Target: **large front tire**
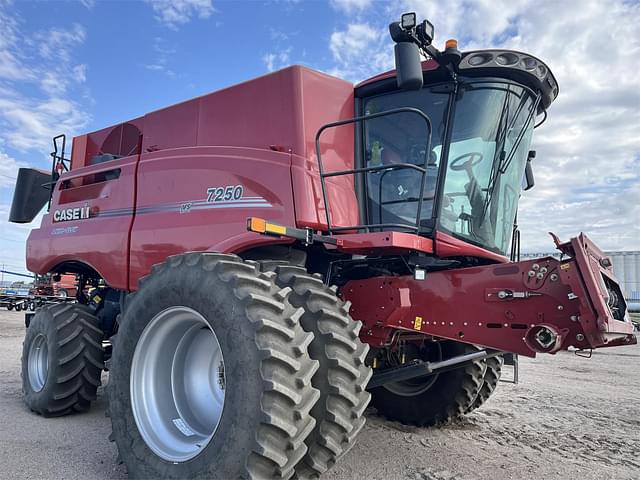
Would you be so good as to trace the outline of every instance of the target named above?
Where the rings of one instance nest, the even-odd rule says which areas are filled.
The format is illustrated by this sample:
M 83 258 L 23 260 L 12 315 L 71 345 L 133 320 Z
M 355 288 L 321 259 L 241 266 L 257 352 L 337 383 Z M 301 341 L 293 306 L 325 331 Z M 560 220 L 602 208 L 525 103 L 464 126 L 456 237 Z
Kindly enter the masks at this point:
M 325 285 L 320 277 L 309 274 L 304 268 L 290 265 L 282 265 L 275 268 L 277 274 L 276 281 L 281 287 L 289 287 L 293 290 L 290 299 L 292 305 L 305 309 L 300 321 L 305 331 L 313 333 L 314 339 L 309 348 L 310 357 L 319 362 L 319 368 L 312 380 L 313 386 L 320 390 L 320 399 L 311 412 L 317 422 L 314 430 L 307 440 L 309 450 L 303 461 L 296 469 L 298 475 L 304 478 L 317 476 L 327 471 L 345 454 L 352 448 L 365 423 L 364 411 L 369 403 L 371 395 L 365 389 L 373 371 L 364 362 L 370 346 L 361 342 L 358 336 L 362 322 L 354 321 L 349 314 L 349 304 L 337 297 L 335 290 Z
M 486 366 L 484 360 L 475 360 L 463 367 L 445 372 L 432 376 L 382 386 L 372 390 L 372 404 L 380 414 L 391 420 L 398 421 L 404 424 L 420 426 L 430 426 L 446 424 L 459 418 L 469 409 L 477 397 L 481 387 Z M 452 341 L 442 341 L 437 347 L 441 348 L 440 358 L 446 359 L 474 352 L 478 350 L 474 346 Z
M 309 412 L 320 396 L 311 385 L 311 379 L 319 365 L 308 357 L 307 348 L 314 336 L 303 331 L 298 321 L 302 311 L 291 306 L 287 300 L 290 290 L 276 287 L 272 273 L 262 273 L 236 256 L 207 253 L 193 253 L 171 257 L 164 263 L 154 266 L 151 275 L 141 280 L 139 290 L 127 302 L 118 333 L 114 339 L 108 391 L 113 437 L 130 476 L 141 478 L 291 478 L 296 465 L 307 451 L 304 440 L 316 424 Z
M 102 331 L 98 327 L 99 321 L 86 306 L 78 304 L 59 304 L 41 308 L 34 316 L 27 329 L 23 345 L 22 366 L 22 382 L 25 402 L 30 409 L 44 416 L 59 416 L 78 411 L 86 411 L 95 398 L 103 367 Z

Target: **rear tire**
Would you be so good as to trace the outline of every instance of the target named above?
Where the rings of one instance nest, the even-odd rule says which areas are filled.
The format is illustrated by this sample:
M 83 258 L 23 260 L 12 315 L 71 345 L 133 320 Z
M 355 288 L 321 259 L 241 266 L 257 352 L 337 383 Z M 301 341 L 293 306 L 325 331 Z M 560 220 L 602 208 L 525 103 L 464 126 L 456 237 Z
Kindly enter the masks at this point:
M 420 426 L 431 426 L 449 423 L 461 417 L 472 405 L 480 390 L 486 365 L 483 360 L 475 360 L 466 366 L 438 374 L 436 378 L 424 377 L 424 388 L 420 388 L 419 379 L 379 387 L 372 390 L 372 404 L 377 410 L 379 414 L 391 420 L 398 421 L 404 424 Z M 441 341 L 442 358 L 446 359 L 477 351 L 477 347 L 453 341 Z
M 295 466 L 306 453 L 305 440 L 316 423 L 309 413 L 320 394 L 311 384 L 311 379 L 319 365 L 308 357 L 307 348 L 314 336 L 304 332 L 298 321 L 302 311 L 291 306 L 287 300 L 290 290 L 275 286 L 273 273 L 262 273 L 236 256 L 208 253 L 192 253 L 169 257 L 165 263 L 154 266 L 150 275 L 140 280 L 139 290 L 128 298 L 117 335 L 112 337 L 113 348 L 108 389 L 112 436 L 130 476 L 140 478 L 291 478 Z M 208 352 L 189 339 L 190 332 L 217 348 L 220 355 L 210 362 L 187 362 L 189 355 Z M 221 408 L 209 418 L 214 393 Z M 197 319 L 190 324 L 180 327 L 184 318 Z M 148 383 L 149 389 L 141 388 L 140 383 Z M 162 325 L 178 325 L 163 330 Z M 214 388 L 210 396 L 207 390 L 212 384 Z
M 25 403 L 33 411 L 47 417 L 59 416 L 78 411 L 87 411 L 91 401 L 95 400 L 103 366 L 102 332 L 98 327 L 98 320 L 86 306 L 78 304 L 61 304 L 41 308 L 34 316 L 27 329 L 23 345 L 22 366 L 22 380 Z
M 502 367 L 504 363 L 504 357 L 501 355 L 499 356 L 486 359 L 486 370 L 483 379 L 482 385 L 478 394 L 472 405 L 467 411 L 468 413 L 478 408 L 484 404 L 494 392 L 497 386 L 501 376 Z
M 306 442 L 310 449 L 296 470 L 298 475 L 305 478 L 318 476 L 332 467 L 336 461 L 352 448 L 358 435 L 365 423 L 364 411 L 369 403 L 371 395 L 365 389 L 373 371 L 364 362 L 370 346 L 361 342 L 358 336 L 362 323 L 352 319 L 349 314 L 349 304 L 338 298 L 334 290 L 325 285 L 319 276 L 312 276 L 302 267 L 283 265 L 274 268 L 277 274 L 276 281 L 280 287 L 290 287 L 292 291 L 289 301 L 295 306 L 305 309 L 300 321 L 304 330 L 313 334 L 314 339 L 309 348 L 310 357 L 318 361 L 320 366 L 311 383 L 320 390 L 320 399 L 311 412 L 316 421 L 316 426 Z

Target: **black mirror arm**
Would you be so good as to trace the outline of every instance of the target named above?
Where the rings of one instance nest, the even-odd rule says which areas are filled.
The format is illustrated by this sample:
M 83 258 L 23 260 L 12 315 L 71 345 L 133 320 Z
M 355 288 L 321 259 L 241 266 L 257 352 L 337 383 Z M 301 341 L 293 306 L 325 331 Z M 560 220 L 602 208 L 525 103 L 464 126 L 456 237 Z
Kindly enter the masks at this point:
M 415 43 L 424 55 L 430 57 L 440 64 L 440 60 L 442 53 L 434 47 L 431 43 L 419 38 L 414 30 L 406 30 L 401 27 L 400 22 L 393 22 L 389 24 L 389 29 L 392 40 L 396 43 L 404 42 Z

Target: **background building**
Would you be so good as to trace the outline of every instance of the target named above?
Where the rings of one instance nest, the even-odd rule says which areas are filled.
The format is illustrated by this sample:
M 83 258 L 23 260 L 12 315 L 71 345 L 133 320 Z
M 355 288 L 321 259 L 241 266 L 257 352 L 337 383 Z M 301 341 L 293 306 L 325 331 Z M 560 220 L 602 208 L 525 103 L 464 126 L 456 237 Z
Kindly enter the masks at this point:
M 640 251 L 618 251 L 614 252 L 606 252 L 611 257 L 615 274 L 620 283 L 626 298 L 634 302 L 640 302 Z

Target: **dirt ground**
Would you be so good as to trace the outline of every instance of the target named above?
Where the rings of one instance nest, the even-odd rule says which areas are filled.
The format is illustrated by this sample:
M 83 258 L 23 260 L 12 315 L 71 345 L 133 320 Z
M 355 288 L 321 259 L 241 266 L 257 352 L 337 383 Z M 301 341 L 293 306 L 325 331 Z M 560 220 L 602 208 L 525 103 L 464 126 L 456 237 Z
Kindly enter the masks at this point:
M 367 425 L 355 446 L 324 479 L 414 479 L 418 480 L 515 479 L 576 479 L 587 480 L 640 479 L 640 346 L 605 349 L 594 353 L 590 360 L 567 352 L 553 356 L 542 356 L 535 360 L 520 358 L 520 385 L 501 383 L 496 393 L 486 405 L 458 424 L 439 429 L 407 427 L 386 421 L 369 411 Z M 23 479 L 45 478 L 88 479 L 126 478 L 125 467 L 116 465 L 116 449 L 107 439 L 110 432 L 109 420 L 104 417 L 105 399 L 101 388 L 96 402 L 89 413 L 54 419 L 42 418 L 28 411 L 22 400 L 20 373 L 21 344 L 24 333 L 23 314 L 1 310 L 0 316 L 0 478 Z

